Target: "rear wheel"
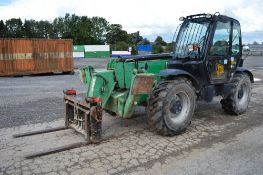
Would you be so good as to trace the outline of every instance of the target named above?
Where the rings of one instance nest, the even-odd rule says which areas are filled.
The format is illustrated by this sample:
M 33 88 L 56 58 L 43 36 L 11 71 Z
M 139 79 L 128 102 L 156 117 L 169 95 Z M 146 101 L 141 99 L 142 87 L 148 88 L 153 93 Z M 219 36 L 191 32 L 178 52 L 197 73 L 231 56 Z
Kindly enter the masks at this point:
M 186 130 L 186 128 L 190 125 L 193 114 L 195 109 L 196 103 L 196 97 L 194 88 L 189 80 L 185 78 L 177 78 L 174 80 L 162 81 L 154 88 L 152 93 L 149 98 L 147 110 L 147 117 L 149 125 L 151 129 L 156 131 L 162 135 L 168 135 L 172 136 L 173 135 L 178 134 Z
M 231 114 L 238 115 L 243 113 L 247 110 L 251 95 L 251 83 L 249 77 L 245 74 L 235 74 L 233 78 L 234 87 L 232 89 L 229 95 L 223 99 L 221 101 L 222 107 L 226 113 Z

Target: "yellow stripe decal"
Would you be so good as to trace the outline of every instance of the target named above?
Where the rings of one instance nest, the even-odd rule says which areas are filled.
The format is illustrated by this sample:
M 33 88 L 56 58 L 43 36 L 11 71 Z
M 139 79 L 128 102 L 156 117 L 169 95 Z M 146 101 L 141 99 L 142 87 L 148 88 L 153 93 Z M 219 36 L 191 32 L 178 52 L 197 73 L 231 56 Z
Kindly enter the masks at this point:
M 39 59 L 43 59 L 54 58 L 59 59 L 72 57 L 72 52 L 44 52 L 42 53 L 24 53 L 8 54 L 0 54 L 0 60 L 12 60 L 29 59 L 34 59 L 32 58 Z

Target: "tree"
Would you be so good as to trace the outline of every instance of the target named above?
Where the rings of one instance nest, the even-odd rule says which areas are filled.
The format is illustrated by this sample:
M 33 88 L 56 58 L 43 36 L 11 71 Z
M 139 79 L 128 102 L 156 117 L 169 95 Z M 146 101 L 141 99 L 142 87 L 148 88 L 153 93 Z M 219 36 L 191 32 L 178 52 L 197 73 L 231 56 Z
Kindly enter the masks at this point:
M 54 19 L 52 24 L 54 33 L 54 38 L 62 38 L 64 35 L 66 28 L 65 30 L 64 19 L 65 18 L 59 17 Z
M 129 44 L 134 46 L 140 43 L 141 41 L 142 43 L 143 38 L 144 37 L 140 36 L 140 32 L 138 30 L 137 32 L 128 34 L 128 41 L 127 41 Z
M 111 50 L 120 51 L 128 51 L 128 49 L 129 45 L 125 42 L 123 41 L 119 41 L 121 42 L 118 42 L 115 44 L 111 46 Z
M 162 53 L 164 52 L 163 46 L 157 45 L 153 45 L 153 49 L 152 52 L 153 54 Z
M 73 39 L 73 43 L 76 44 L 99 44 L 96 40 L 95 36 L 92 36 L 92 32 L 93 24 L 91 20 L 91 19 L 86 16 L 80 16 L 67 14 L 63 17 L 55 18 L 53 22 L 53 29 L 54 37 L 56 38 Z
M 92 36 L 92 29 L 93 25 L 90 19 L 91 18 L 85 17 L 87 16 L 84 16 L 80 17 L 79 21 L 75 24 L 75 28 L 72 29 L 73 33 L 73 39 L 75 44 L 97 44 L 94 36 Z
M 109 30 L 106 35 L 106 40 L 108 44 L 116 44 L 118 42 L 122 41 L 127 42 L 128 38 L 128 35 L 126 31 L 122 30 L 122 26 L 119 24 L 112 24 L 109 26 Z
M 5 37 L 14 38 L 18 37 L 31 38 L 54 38 L 69 39 L 73 39 L 73 44 L 103 44 L 108 43 L 113 47 L 119 50 L 128 50 L 128 47 L 132 47 L 134 52 L 136 52 L 136 48 L 139 43 L 144 44 L 151 44 L 147 39 L 140 36 L 140 32 L 138 31 L 134 33 L 127 33 L 127 31 L 123 30 L 121 24 L 113 24 L 109 25 L 109 22 L 105 19 L 101 17 L 94 17 L 90 18 L 86 16 L 78 16 L 74 14 L 70 14 L 66 13 L 64 17 L 59 17 L 55 18 L 52 22 L 44 20 L 37 21 L 32 19 L 33 20 L 29 20 L 25 19 L 23 23 L 20 18 L 14 18 L 4 21 L 0 19 L 0 37 Z M 162 44 L 165 42 L 161 42 Z
M 2 38 L 6 37 L 7 31 L 6 27 L 3 20 L 0 20 L 0 38 Z
M 92 25 L 91 32 L 91 36 L 95 39 L 95 43 L 98 44 L 104 44 L 106 41 L 106 33 L 107 33 L 109 29 L 109 24 L 107 20 L 106 22 L 106 19 L 99 17 L 92 17 L 91 20 Z
M 53 29 L 52 24 L 48 21 L 44 21 L 42 20 L 36 23 L 36 37 L 39 38 L 54 38 L 55 35 Z
M 164 51 L 163 45 L 164 46 L 168 45 L 167 44 L 163 39 L 161 36 L 157 36 L 157 38 L 155 40 L 153 47 L 153 51 L 152 51 L 154 54 L 159 53 L 163 53 Z
M 34 20 L 26 20 L 24 21 L 23 30 L 23 37 L 28 38 L 37 38 L 37 22 Z
M 18 38 L 23 37 L 23 24 L 20 18 L 16 19 L 17 18 L 13 18 L 6 21 L 6 23 L 7 35 L 5 36 L 12 38 Z
M 83 35 L 84 32 L 85 34 L 87 30 L 89 30 L 89 28 L 87 29 L 84 28 L 86 25 L 88 28 L 90 23 L 91 23 L 89 18 L 86 16 L 81 16 L 81 17 L 74 15 L 76 14 L 71 15 L 67 13 L 64 18 L 63 21 L 64 27 L 63 25 L 64 31 L 62 37 L 62 38 L 69 39 L 75 39 L 80 41 L 83 39 L 79 38 Z M 82 32 L 81 30 L 84 30 L 82 34 Z
M 167 44 L 163 39 L 161 36 L 157 36 L 157 38 L 155 40 L 155 45 L 164 46 L 168 45 Z
M 171 42 L 170 44 L 169 42 L 165 48 L 165 52 L 169 53 L 172 52 L 173 52 L 174 48 L 174 42 Z

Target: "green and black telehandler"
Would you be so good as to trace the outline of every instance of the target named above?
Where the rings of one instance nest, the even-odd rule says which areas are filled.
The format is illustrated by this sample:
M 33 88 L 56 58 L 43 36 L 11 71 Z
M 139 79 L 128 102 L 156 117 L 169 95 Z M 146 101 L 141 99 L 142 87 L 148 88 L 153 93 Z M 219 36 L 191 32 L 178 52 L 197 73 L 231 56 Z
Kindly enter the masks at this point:
M 241 31 L 239 22 L 232 18 L 217 13 L 213 15 L 209 14 L 199 14 L 179 18 L 182 22 L 174 46 L 174 51 L 170 54 L 159 54 L 151 55 L 122 57 L 110 60 L 105 70 L 95 70 L 92 66 L 88 66 L 80 70 L 80 80 L 87 85 L 87 91 L 86 96 L 81 100 L 74 90 L 66 90 L 64 98 L 65 102 L 65 127 L 40 132 L 36 133 L 50 132 L 62 129 L 72 128 L 84 135 L 87 143 L 96 143 L 100 141 L 101 137 L 102 112 L 104 111 L 122 118 L 131 118 L 133 114 L 135 107 L 141 105 L 146 107 L 148 123 L 151 129 L 162 135 L 171 136 L 184 132 L 190 124 L 196 107 L 196 100 L 202 100 L 210 103 L 216 95 L 222 97 L 221 104 L 224 111 L 229 114 L 239 115 L 243 113 L 247 110 L 251 94 L 251 83 L 253 83 L 253 76 L 251 72 L 243 67 Z M 79 144 L 77 144 L 35 154 L 28 157 L 39 156 L 71 148 Z M 35 134 L 35 132 L 16 135 L 19 137 L 22 136 Z

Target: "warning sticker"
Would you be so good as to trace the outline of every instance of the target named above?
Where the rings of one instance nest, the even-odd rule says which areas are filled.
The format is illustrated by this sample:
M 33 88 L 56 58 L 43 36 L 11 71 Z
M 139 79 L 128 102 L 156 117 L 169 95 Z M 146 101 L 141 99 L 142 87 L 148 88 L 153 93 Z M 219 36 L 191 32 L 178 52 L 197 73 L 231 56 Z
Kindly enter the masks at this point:
M 219 76 L 220 76 L 224 74 L 224 65 L 222 64 L 216 64 L 216 75 Z

